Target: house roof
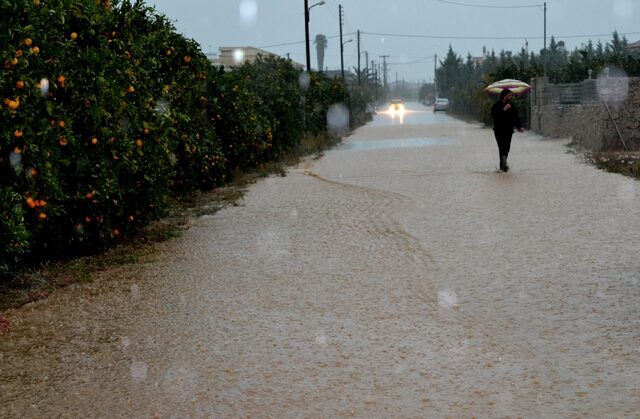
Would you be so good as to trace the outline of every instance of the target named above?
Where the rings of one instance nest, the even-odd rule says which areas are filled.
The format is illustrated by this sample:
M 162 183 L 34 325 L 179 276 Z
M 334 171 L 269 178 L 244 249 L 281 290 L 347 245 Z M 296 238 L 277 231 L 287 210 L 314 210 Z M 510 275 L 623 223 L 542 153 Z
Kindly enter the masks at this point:
M 624 47 L 627 49 L 640 49 L 640 41 L 635 41 L 637 42 L 629 43 Z

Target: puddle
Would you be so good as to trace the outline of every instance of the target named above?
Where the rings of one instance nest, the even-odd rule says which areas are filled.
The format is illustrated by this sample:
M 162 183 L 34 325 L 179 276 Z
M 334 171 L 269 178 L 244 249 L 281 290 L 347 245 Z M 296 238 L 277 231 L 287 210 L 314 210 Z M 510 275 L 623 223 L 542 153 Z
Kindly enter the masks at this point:
M 434 146 L 446 144 L 450 142 L 450 140 L 444 139 L 418 138 L 411 138 L 409 139 L 396 139 L 384 140 L 362 141 L 351 141 L 341 145 L 336 149 L 343 150 L 375 150 L 388 149 L 411 148 Z

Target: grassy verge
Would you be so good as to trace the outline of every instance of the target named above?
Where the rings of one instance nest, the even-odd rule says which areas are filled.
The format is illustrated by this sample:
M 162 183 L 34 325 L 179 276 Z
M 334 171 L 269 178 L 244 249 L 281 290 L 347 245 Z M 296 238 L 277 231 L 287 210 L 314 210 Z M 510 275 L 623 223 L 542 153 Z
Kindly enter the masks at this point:
M 130 264 L 150 260 L 155 252 L 155 244 L 179 237 L 191 219 L 208 214 L 213 214 L 225 207 L 238 205 L 242 199 L 247 186 L 264 177 L 274 175 L 286 176 L 286 167 L 294 166 L 306 157 L 319 158 L 323 151 L 339 143 L 340 139 L 327 135 L 307 136 L 297 148 L 278 161 L 266 163 L 251 171 L 236 173 L 233 181 L 229 184 L 209 192 L 192 194 L 175 201 L 171 207 L 166 217 L 151 224 L 134 236 L 99 254 L 70 260 L 50 262 L 36 268 L 31 268 L 16 272 L 6 280 L 0 280 L 0 310 L 19 307 L 27 303 L 44 299 L 57 289 L 73 284 L 89 282 L 93 281 L 93 274 L 116 266 Z
M 630 152 L 614 151 L 616 152 L 591 152 L 585 154 L 586 159 L 597 167 L 606 171 L 636 178 L 640 178 L 640 151 Z

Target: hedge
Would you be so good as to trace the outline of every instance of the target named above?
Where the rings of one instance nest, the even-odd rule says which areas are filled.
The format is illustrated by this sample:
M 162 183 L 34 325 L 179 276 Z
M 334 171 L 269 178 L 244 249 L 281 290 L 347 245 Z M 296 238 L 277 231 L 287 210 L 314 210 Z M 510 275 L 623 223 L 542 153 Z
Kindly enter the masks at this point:
M 7 272 L 23 262 L 70 256 L 99 249 L 129 234 L 164 214 L 171 197 L 197 190 L 207 190 L 227 182 L 233 173 L 275 159 L 295 147 L 306 133 L 318 133 L 325 129 L 327 108 L 335 102 L 349 103 L 347 88 L 340 80 L 331 80 L 313 72 L 309 79 L 288 60 L 276 58 L 261 59 L 229 72 L 211 65 L 198 44 L 178 34 L 169 20 L 140 1 L 32 0 L 0 0 L 0 61 L 2 74 L 0 87 L 0 272 Z

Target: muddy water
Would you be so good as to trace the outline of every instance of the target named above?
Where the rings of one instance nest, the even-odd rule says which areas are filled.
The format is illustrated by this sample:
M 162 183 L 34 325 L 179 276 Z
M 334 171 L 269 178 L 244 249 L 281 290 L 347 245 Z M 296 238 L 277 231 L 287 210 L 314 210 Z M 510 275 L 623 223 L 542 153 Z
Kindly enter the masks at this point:
M 242 205 L 196 219 L 180 239 L 161 245 L 159 251 L 144 263 L 100 273 L 95 283 L 62 290 L 46 301 L 9 312 L 15 331 L 0 340 L 0 417 L 428 417 L 513 416 L 536 417 L 630 417 L 640 411 L 640 312 L 640 182 L 595 170 L 567 152 L 562 141 L 545 140 L 529 133 L 514 138 L 508 175 L 497 172 L 497 153 L 491 131 L 416 107 L 399 123 L 382 114 L 320 160 L 292 168 L 286 177 L 267 178 L 251 187 Z

